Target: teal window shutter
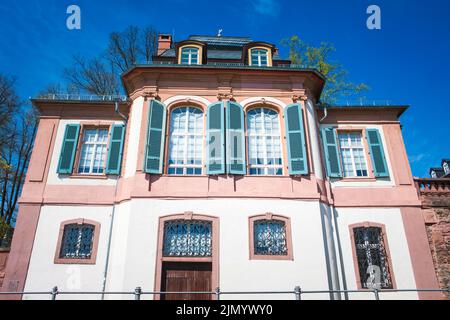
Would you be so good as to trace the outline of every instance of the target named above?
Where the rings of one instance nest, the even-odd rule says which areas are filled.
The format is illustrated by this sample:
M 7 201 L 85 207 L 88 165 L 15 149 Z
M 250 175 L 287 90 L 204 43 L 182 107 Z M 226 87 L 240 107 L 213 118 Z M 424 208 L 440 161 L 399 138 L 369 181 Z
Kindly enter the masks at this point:
M 207 130 L 206 163 L 206 173 L 210 175 L 225 174 L 225 154 L 224 141 L 225 137 L 224 135 L 225 131 L 224 116 L 224 107 L 222 102 L 218 102 L 210 105 L 207 111 Z
M 383 146 L 380 134 L 377 129 L 366 129 L 366 134 L 369 146 L 370 152 L 375 177 L 389 177 L 389 174 Z
M 120 174 L 122 157 L 123 153 L 124 136 L 125 132 L 125 127 L 122 123 L 117 125 L 113 125 L 111 131 L 111 136 L 109 144 L 108 158 L 107 161 L 106 174 L 113 174 L 118 175 Z
M 287 141 L 289 172 L 290 175 L 300 175 L 309 174 L 306 150 L 306 144 L 303 120 L 303 116 L 302 109 L 300 104 L 291 104 L 285 108 L 284 112 L 285 114 L 285 121 Z
M 245 148 L 245 139 L 244 116 L 243 108 L 240 104 L 230 101 L 226 109 L 227 137 L 227 170 L 229 174 L 238 174 L 243 175 L 246 173 Z
M 80 128 L 80 124 L 67 124 L 65 130 L 64 139 L 62 145 L 59 162 L 58 166 L 57 173 L 64 174 L 72 174 L 73 168 L 76 152 L 78 141 Z
M 329 127 L 327 128 L 323 128 L 321 132 L 325 155 L 325 159 L 328 177 L 341 177 L 343 176 L 341 168 L 340 159 L 337 141 L 336 136 L 336 132 L 334 128 Z
M 144 173 L 162 174 L 163 170 L 163 158 L 164 150 L 165 132 L 166 112 L 166 108 L 164 104 L 156 100 L 152 100 L 150 106 L 148 116 L 148 123 L 147 140 L 145 152 L 144 165 Z

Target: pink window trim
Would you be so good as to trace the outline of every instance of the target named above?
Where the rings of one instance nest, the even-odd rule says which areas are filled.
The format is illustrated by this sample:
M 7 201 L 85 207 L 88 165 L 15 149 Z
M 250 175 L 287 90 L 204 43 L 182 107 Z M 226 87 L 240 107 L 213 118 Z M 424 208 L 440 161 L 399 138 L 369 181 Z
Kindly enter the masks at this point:
M 81 218 L 77 219 L 69 220 L 61 222 L 55 255 L 54 262 L 56 264 L 95 264 L 97 255 L 99 238 L 100 232 L 100 223 L 86 219 Z M 92 249 L 91 258 L 87 259 L 60 258 L 60 254 L 64 232 L 65 226 L 71 224 L 78 224 L 80 225 L 85 224 L 94 225 L 94 232 L 92 244 Z
M 388 243 L 386 229 L 384 224 L 377 223 L 371 222 L 366 221 L 366 222 L 357 223 L 355 224 L 349 225 L 349 229 L 352 248 L 352 254 L 353 260 L 356 279 L 357 289 L 362 290 L 370 290 L 362 286 L 357 257 L 356 250 L 354 234 L 353 230 L 356 228 L 365 227 L 365 228 L 372 227 L 376 227 L 381 228 L 384 243 L 384 247 L 386 252 L 386 256 L 388 263 L 389 270 L 392 283 L 393 289 L 397 288 L 393 270 L 391 256 Z
M 189 210 L 181 214 L 174 214 L 160 217 L 159 221 L 156 262 L 155 277 L 154 289 L 156 293 L 161 290 L 162 272 L 162 266 L 163 262 L 211 262 L 212 266 L 212 270 L 211 287 L 214 291 L 219 285 L 219 218 L 213 216 L 201 214 L 195 214 Z M 165 222 L 172 220 L 195 220 L 208 221 L 212 222 L 212 257 L 163 257 L 164 224 Z M 159 295 L 155 294 L 153 299 L 158 300 L 160 299 Z
M 278 215 L 269 212 L 261 215 L 256 215 L 249 217 L 249 260 L 294 260 L 293 255 L 292 237 L 291 226 L 291 221 L 289 217 Z M 288 254 L 286 255 L 259 255 L 255 254 L 254 241 L 254 222 L 258 220 L 277 220 L 285 222 L 286 234 L 286 243 Z

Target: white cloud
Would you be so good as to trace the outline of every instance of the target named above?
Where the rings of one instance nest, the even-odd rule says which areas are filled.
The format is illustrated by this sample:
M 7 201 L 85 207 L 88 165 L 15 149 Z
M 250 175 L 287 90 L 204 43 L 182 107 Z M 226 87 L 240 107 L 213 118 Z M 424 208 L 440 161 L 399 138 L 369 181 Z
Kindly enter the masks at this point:
M 429 154 L 422 153 L 415 155 L 411 155 L 409 158 L 410 162 L 413 163 L 419 162 L 425 158 L 429 157 L 430 156 Z
M 259 14 L 269 16 L 278 16 L 280 9 L 279 3 L 275 0 L 253 0 L 252 3 L 254 10 Z

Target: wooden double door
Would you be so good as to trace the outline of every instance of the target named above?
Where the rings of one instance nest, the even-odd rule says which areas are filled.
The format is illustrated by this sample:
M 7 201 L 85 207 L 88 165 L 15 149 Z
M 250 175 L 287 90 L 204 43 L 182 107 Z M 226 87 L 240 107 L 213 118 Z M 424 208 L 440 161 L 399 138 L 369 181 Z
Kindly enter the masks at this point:
M 205 262 L 163 262 L 162 268 L 161 291 L 169 291 L 185 292 L 212 291 L 212 264 Z M 161 300 L 211 300 L 211 294 L 186 294 L 178 293 L 176 294 L 165 294 L 161 295 Z

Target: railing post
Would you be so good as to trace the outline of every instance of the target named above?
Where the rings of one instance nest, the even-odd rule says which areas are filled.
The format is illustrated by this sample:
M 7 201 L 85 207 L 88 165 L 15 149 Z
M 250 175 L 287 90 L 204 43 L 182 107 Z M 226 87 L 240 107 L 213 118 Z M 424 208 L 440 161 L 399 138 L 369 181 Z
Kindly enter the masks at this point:
M 302 292 L 301 293 L 301 288 L 300 286 L 296 286 L 294 289 L 295 295 L 295 299 L 297 300 L 301 300 L 301 296 Z
M 215 290 L 215 294 L 217 298 L 217 300 L 220 300 L 220 293 L 221 295 L 220 287 L 216 287 Z
M 56 297 L 58 293 L 58 287 L 56 286 L 52 288 L 51 295 L 51 300 L 56 300 Z
M 375 288 L 373 289 L 375 297 L 376 300 L 380 300 L 379 297 L 379 292 L 378 288 Z
M 140 300 L 142 291 L 141 287 L 136 287 L 134 292 L 135 300 Z

